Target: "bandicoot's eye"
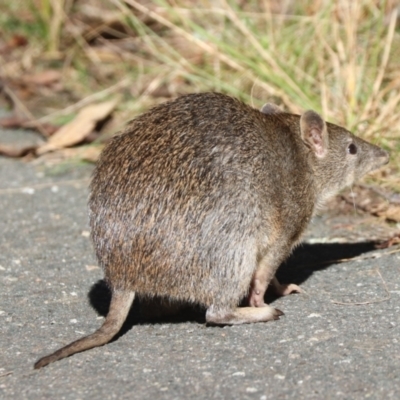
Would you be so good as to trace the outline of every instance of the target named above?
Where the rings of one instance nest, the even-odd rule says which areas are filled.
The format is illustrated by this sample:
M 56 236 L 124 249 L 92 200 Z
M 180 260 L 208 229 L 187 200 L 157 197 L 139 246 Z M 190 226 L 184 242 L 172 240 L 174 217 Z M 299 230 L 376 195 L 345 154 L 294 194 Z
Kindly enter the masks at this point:
M 353 143 L 351 143 L 348 147 L 347 149 L 348 153 L 353 155 L 357 153 L 357 146 Z

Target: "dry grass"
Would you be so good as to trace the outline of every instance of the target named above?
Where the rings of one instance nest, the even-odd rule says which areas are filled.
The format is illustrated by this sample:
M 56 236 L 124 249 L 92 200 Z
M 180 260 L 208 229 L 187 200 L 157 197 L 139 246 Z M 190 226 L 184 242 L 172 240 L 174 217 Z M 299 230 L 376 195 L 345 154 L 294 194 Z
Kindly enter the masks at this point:
M 64 87 L 68 94 L 66 103 L 45 102 L 40 110 L 30 110 L 47 121 L 63 115 L 77 110 L 82 105 L 120 91 L 126 95 L 120 110 L 120 120 L 128 119 L 153 104 L 182 93 L 210 90 L 220 91 L 236 96 L 257 107 L 268 101 L 278 103 L 288 110 L 297 113 L 310 108 L 319 112 L 328 120 L 345 126 L 365 138 L 381 145 L 392 152 L 392 168 L 399 171 L 400 91 L 400 57 L 399 2 L 371 0 L 326 0 L 297 2 L 290 0 L 215 1 L 165 0 L 85 0 L 29 0 L 30 8 L 21 13 L 22 2 L 0 7 L 0 23 L 7 27 L 2 31 L 30 34 L 29 46 L 21 50 L 21 58 L 2 56 L 0 74 L 6 81 L 27 73 L 33 68 L 58 68 L 62 70 Z M 396 177 L 387 171 L 378 175 L 382 182 L 400 191 Z

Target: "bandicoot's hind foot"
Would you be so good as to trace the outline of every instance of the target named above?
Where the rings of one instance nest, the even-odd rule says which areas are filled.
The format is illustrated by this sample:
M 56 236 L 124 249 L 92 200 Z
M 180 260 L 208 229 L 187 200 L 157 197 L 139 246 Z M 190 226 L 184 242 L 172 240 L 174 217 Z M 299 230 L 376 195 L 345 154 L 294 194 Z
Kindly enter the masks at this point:
M 97 331 L 92 334 L 77 340 L 51 354 L 40 359 L 34 364 L 34 368 L 37 369 L 41 368 L 51 363 L 69 356 L 76 353 L 106 344 L 119 332 L 127 316 L 133 301 L 135 292 L 119 291 L 113 292 L 109 311 L 103 324 Z
M 299 287 L 298 285 L 294 284 L 282 284 L 278 281 L 276 277 L 275 277 L 271 280 L 270 284 L 273 288 L 276 294 L 277 294 L 281 296 L 285 296 L 294 293 L 304 293 L 304 290 Z
M 270 321 L 279 319 L 280 316 L 285 315 L 282 311 L 273 308 L 266 304 L 260 307 L 242 307 L 231 310 L 217 310 L 212 306 L 206 310 L 206 323 L 213 325 L 232 325 Z

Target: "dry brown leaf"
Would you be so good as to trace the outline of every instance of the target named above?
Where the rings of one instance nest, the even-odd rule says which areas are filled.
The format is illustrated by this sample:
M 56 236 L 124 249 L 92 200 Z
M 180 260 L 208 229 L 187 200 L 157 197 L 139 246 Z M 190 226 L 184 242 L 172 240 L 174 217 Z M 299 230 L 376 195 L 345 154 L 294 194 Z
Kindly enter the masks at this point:
M 400 206 L 396 205 L 389 205 L 385 210 L 381 210 L 378 214 L 379 216 L 383 216 L 384 217 L 388 220 L 396 222 L 400 222 Z
M 22 47 L 27 45 L 28 44 L 28 40 L 25 36 L 17 34 L 14 34 L 10 40 L 8 41 L 8 45 L 15 48 L 18 47 Z
M 44 85 L 48 86 L 53 84 L 61 80 L 62 75 L 60 71 L 51 69 L 50 69 L 31 75 L 27 75 L 23 77 L 23 80 L 27 83 L 29 83 L 37 85 Z
M 40 155 L 47 152 L 72 146 L 82 142 L 93 130 L 98 122 L 106 118 L 113 110 L 116 107 L 118 100 L 114 99 L 114 100 L 98 104 L 87 106 L 80 111 L 74 120 L 60 128 L 56 133 L 49 138 L 48 142 L 38 149 L 37 154 Z
M 43 155 L 39 160 L 39 162 L 42 162 L 49 166 L 58 164 L 66 160 L 70 160 L 72 159 L 86 161 L 91 163 L 95 163 L 98 159 L 101 152 L 104 146 L 82 146 L 78 147 L 60 149 L 54 152 L 50 152 Z
M 29 43 L 26 37 L 21 35 L 16 34 L 11 37 L 8 41 L 8 42 L 3 45 L 0 46 L 0 54 L 5 55 L 10 54 L 10 52 L 16 48 L 25 46 Z
M 347 194 L 342 195 L 342 198 L 349 204 L 354 206 L 355 208 L 371 214 L 377 216 L 384 218 L 389 221 L 400 222 L 400 205 L 398 204 L 398 200 L 394 201 L 390 199 L 398 199 L 392 194 L 388 194 L 379 188 L 358 185 L 353 187 L 352 191 Z
M 378 249 L 385 249 L 393 246 L 400 243 L 400 235 L 399 233 L 392 236 L 392 237 L 374 246 Z
M 0 144 L 0 155 L 6 156 L 7 157 L 18 158 L 23 157 L 30 153 L 34 153 L 36 149 L 36 146 L 29 145 L 22 147 L 18 147 L 3 145 Z
M 83 148 L 82 147 L 77 155 L 81 160 L 93 163 L 95 163 L 99 157 L 102 150 L 103 146 L 87 146 Z
M 6 117 L 0 118 L 0 126 L 4 128 L 20 128 L 24 127 L 26 123 L 30 121 L 28 118 L 23 117 L 15 115 L 14 115 Z
M 122 57 L 115 49 L 109 48 L 105 46 L 93 47 L 92 46 L 91 50 L 101 62 L 105 62 L 109 63 L 116 62 L 120 62 L 122 59 Z
M 22 117 L 15 115 L 7 117 L 0 118 L 0 126 L 4 128 L 14 129 L 19 128 L 27 128 L 33 130 L 39 130 L 42 135 L 48 137 L 55 133 L 60 127 L 47 123 L 38 124 L 37 122 L 28 118 Z

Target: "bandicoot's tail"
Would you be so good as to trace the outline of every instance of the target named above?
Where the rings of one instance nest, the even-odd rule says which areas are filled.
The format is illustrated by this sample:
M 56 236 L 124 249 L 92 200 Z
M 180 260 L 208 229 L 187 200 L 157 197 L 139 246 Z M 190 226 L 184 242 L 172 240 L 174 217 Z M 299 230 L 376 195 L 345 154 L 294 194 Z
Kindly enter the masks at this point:
M 96 331 L 92 334 L 77 340 L 51 354 L 40 359 L 35 363 L 34 368 L 38 369 L 51 363 L 79 352 L 106 344 L 118 333 L 126 319 L 135 296 L 135 292 L 119 291 L 114 291 L 113 293 L 109 311 L 103 325 Z

